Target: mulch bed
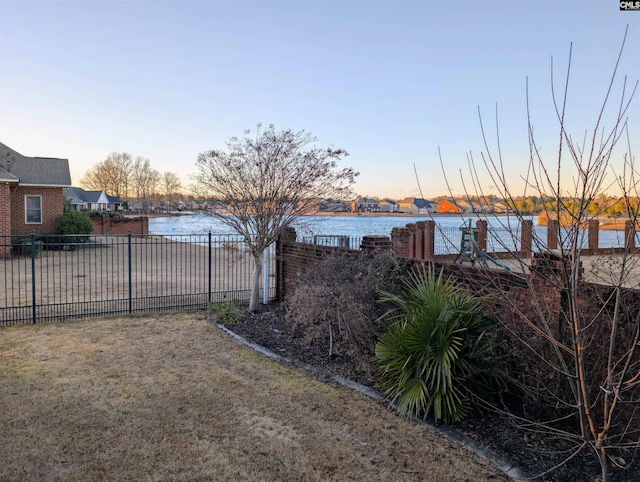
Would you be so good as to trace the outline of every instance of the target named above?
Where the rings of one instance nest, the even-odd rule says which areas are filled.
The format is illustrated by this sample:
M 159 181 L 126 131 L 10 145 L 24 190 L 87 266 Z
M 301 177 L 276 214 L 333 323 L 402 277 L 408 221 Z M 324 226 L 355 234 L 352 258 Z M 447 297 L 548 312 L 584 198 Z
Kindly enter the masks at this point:
M 374 376 L 357 367 L 353 360 L 344 356 L 336 355 L 329 357 L 327 347 L 306 345 L 285 320 L 284 306 L 278 303 L 264 306 L 258 311 L 245 319 L 227 327 L 232 331 L 252 342 L 288 358 L 306 363 L 369 387 L 376 388 Z M 447 426 L 491 450 L 520 468 L 525 473 L 534 476 L 545 472 L 561 462 L 568 455 L 563 451 L 567 449 L 562 442 L 522 431 L 506 418 L 493 413 L 475 414 L 463 422 Z M 591 481 L 599 480 L 600 468 L 593 454 L 578 455 L 558 469 L 544 475 L 537 480 L 558 482 Z M 614 472 L 613 480 L 623 482 L 640 481 L 640 468 L 635 460 L 630 469 Z

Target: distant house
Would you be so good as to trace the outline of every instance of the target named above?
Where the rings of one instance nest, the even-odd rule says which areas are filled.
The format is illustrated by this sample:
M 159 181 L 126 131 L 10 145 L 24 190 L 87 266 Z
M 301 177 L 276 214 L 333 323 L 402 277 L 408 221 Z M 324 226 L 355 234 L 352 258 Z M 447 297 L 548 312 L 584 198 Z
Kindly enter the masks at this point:
M 458 200 L 457 205 L 461 208 L 463 213 L 480 213 L 485 212 L 480 203 L 474 201 L 464 200 Z
M 375 213 L 380 212 L 381 209 L 380 202 L 377 200 L 369 198 L 359 198 L 352 202 L 352 212 L 364 212 Z
M 82 211 L 109 211 L 109 198 L 104 191 L 87 191 L 78 187 L 69 187 L 64 189 L 65 198 L 69 201 L 75 210 Z
M 388 199 L 384 199 L 380 201 L 380 212 L 384 212 L 395 213 L 399 212 L 399 205 L 394 200 Z
M 438 205 L 438 213 L 464 213 L 463 208 L 456 202 L 452 200 L 442 200 Z
M 399 208 L 400 212 L 415 214 L 427 214 L 434 213 L 438 212 L 438 206 L 437 204 L 422 198 L 411 197 L 407 197 L 399 202 Z
M 345 212 L 349 211 L 349 206 L 347 202 L 339 200 L 329 199 L 325 199 L 318 202 L 318 212 Z
M 0 236 L 17 235 L 27 235 L 33 232 L 37 234 L 47 234 L 54 233 L 56 228 L 56 218 L 62 214 L 64 209 L 64 196 L 63 189 L 71 185 L 70 173 L 67 159 L 40 157 L 30 157 L 24 156 L 0 142 Z M 0 255 L 7 255 L 0 248 Z
M 508 206 L 504 203 L 500 202 L 497 202 L 492 204 L 492 212 L 498 214 L 503 214 L 508 212 L 509 210 Z
M 208 210 L 214 212 L 222 213 L 226 211 L 227 207 L 227 205 L 221 201 L 217 200 L 212 200 L 208 201 Z
M 126 203 L 125 201 L 118 197 L 106 194 L 108 201 L 108 210 L 111 211 L 120 211 L 124 210 Z

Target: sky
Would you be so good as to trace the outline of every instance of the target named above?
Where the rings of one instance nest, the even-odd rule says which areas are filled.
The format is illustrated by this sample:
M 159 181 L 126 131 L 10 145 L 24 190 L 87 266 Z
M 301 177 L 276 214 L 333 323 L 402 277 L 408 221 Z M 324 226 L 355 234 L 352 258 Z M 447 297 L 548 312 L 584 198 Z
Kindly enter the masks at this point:
M 594 127 L 627 26 L 629 30 L 616 85 L 601 125 L 611 128 L 625 75 L 630 86 L 640 79 L 640 12 L 622 12 L 617 0 L 456 1 L 348 0 L 73 1 L 0 0 L 0 141 L 24 155 L 68 158 L 74 186 L 89 168 L 115 151 L 148 158 L 155 170 L 176 172 L 188 187 L 195 172 L 198 153 L 212 149 L 225 149 L 227 140 L 261 124 L 306 131 L 317 137 L 316 146 L 343 148 L 350 154 L 339 165 L 360 171 L 355 187 L 356 194 L 400 199 L 409 196 L 433 197 L 463 192 L 470 182 L 468 155 L 473 155 L 484 194 L 497 193 L 480 160 L 485 149 L 479 119 L 481 113 L 491 152 L 496 153 L 496 124 L 507 178 L 517 188 L 529 165 L 527 114 L 527 78 L 531 121 L 540 151 L 555 163 L 559 132 L 551 94 L 551 58 L 556 89 L 563 89 L 571 43 L 573 47 L 566 127 L 578 139 Z M 629 107 L 629 143 L 635 156 L 640 150 L 640 92 Z

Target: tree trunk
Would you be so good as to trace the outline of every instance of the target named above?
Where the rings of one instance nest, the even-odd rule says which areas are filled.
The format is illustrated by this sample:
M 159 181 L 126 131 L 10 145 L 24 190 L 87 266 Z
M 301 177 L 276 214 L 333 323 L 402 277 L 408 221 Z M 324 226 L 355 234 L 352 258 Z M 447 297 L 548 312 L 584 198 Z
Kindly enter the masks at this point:
M 252 312 L 256 311 L 259 302 L 260 292 L 260 285 L 262 274 L 263 258 L 264 256 L 262 252 L 257 253 L 259 254 L 253 254 L 254 261 L 254 265 L 253 276 L 250 300 L 249 305 L 249 311 Z
M 606 447 L 602 446 L 599 450 L 600 450 L 599 457 L 601 468 L 601 482 L 609 482 L 611 479 L 611 464 L 608 457 Z

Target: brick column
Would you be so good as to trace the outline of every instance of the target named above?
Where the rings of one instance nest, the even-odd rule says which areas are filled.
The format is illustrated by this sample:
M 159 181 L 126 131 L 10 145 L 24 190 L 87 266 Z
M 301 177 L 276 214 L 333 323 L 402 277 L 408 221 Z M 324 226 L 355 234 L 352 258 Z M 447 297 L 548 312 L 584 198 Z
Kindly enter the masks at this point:
M 425 260 L 433 260 L 435 253 L 435 229 L 436 223 L 432 220 L 424 221 L 424 249 L 423 251 Z
M 398 257 L 405 258 L 411 258 L 411 250 L 410 245 L 413 241 L 413 237 L 408 229 L 404 227 L 392 227 L 391 238 L 392 246 Z
M 487 251 L 487 242 L 488 228 L 488 224 L 486 220 L 478 220 L 476 223 L 476 228 L 478 231 L 478 243 L 481 249 L 485 252 Z
M 547 249 L 551 250 L 559 248 L 558 247 L 559 220 L 548 219 L 547 226 Z
M 588 248 L 591 250 L 597 250 L 599 246 L 599 221 L 596 219 L 590 219 L 588 222 Z
M 409 231 L 411 238 L 409 243 L 410 247 L 409 258 L 417 258 L 419 257 L 416 240 L 417 236 L 417 226 L 414 222 L 406 225 L 406 227 Z
M 532 220 L 523 220 L 521 227 L 521 247 L 520 251 L 522 257 L 531 257 L 533 253 L 533 233 L 534 233 Z
M 424 259 L 424 221 L 419 221 L 415 223 L 414 238 L 414 254 L 417 259 Z
M 375 253 L 387 251 L 393 249 L 391 241 L 387 236 L 379 235 L 368 235 L 363 237 L 360 249 L 365 252 Z
M 636 232 L 635 227 L 635 220 L 627 220 L 625 223 L 625 251 L 635 251 L 635 236 Z

